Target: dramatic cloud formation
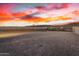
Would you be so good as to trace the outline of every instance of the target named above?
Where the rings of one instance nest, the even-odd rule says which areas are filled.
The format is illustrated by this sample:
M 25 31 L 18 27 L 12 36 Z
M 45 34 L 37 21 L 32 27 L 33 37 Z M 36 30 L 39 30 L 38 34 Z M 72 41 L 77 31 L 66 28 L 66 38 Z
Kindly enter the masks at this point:
M 29 4 L 31 3 L 25 4 L 16 3 L 18 4 L 12 4 L 8 3 L 10 4 L 1 3 L 0 6 L 0 26 L 25 26 L 40 25 L 62 25 L 72 23 L 78 22 L 77 23 L 79 22 L 79 4 L 77 3 L 46 3 L 48 4 L 44 3 L 40 3 L 36 4 L 38 3 L 32 4 L 34 3 Z

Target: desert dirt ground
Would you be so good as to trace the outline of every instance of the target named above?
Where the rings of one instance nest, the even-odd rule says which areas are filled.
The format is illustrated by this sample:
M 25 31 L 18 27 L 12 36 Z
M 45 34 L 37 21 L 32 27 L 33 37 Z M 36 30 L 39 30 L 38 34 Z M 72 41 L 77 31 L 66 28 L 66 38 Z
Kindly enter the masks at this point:
M 79 35 L 77 35 L 72 32 L 57 31 L 38 31 L 36 32 L 24 32 L 27 34 L 24 34 L 16 36 L 3 38 L 0 38 L 0 55 L 6 56 L 5 55 L 11 56 L 9 55 L 14 56 L 79 56 Z

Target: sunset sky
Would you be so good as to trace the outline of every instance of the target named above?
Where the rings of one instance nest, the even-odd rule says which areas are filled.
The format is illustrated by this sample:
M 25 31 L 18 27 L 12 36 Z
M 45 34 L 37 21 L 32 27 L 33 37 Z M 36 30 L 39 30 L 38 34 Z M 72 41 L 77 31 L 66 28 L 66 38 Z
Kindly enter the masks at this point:
M 0 3 L 0 26 L 24 26 L 39 25 L 61 25 L 64 24 L 62 25 L 72 23 L 79 22 L 79 4 L 77 3 Z

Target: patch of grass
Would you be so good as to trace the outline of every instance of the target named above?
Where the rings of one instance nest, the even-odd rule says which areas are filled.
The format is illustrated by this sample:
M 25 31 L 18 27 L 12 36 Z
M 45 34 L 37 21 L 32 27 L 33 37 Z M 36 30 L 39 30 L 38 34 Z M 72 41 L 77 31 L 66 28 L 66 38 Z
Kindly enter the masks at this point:
M 48 28 L 48 30 L 56 30 L 56 28 Z

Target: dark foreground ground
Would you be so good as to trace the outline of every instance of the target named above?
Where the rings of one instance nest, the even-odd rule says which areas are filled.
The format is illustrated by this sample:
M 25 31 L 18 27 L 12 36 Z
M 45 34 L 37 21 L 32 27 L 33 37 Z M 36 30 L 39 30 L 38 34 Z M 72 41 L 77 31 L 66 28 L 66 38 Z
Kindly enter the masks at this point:
M 32 56 L 73 56 L 71 55 L 76 56 L 74 55 L 79 56 L 79 35 L 77 35 L 71 32 L 56 32 L 50 31 L 52 32 L 29 32 L 28 34 L 15 37 L 1 39 L 0 37 L 0 55 L 9 55 L 16 56 L 14 55 L 19 56 L 17 55 L 22 56 L 29 56 L 27 55 Z

